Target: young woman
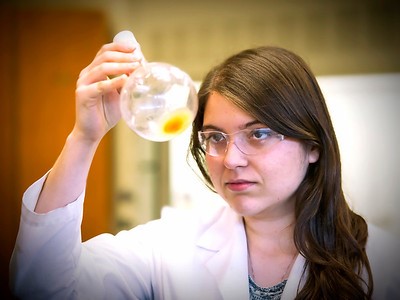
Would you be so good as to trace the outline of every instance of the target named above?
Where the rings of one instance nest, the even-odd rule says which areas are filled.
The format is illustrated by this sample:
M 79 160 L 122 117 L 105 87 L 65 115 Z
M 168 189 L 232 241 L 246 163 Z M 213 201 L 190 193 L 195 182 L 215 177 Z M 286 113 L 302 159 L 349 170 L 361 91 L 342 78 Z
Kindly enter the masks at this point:
M 64 148 L 51 171 L 29 188 L 24 195 L 20 229 L 11 263 L 13 291 L 20 298 L 123 299 L 399 299 L 400 278 L 397 271 L 399 243 L 387 234 L 371 225 L 349 208 L 343 196 L 339 150 L 325 101 L 314 76 L 302 59 L 290 51 L 274 47 L 262 47 L 243 51 L 231 57 L 210 71 L 199 90 L 199 111 L 194 121 L 190 149 L 208 185 L 224 199 L 227 205 L 216 204 L 214 209 L 186 212 L 173 212 L 149 223 L 114 235 L 104 234 L 82 243 L 80 233 L 85 183 L 92 159 L 100 140 L 120 119 L 118 91 L 127 79 L 125 75 L 108 79 L 113 75 L 131 73 L 137 66 L 132 47 L 115 43 L 103 46 L 90 65 L 81 72 L 76 89 L 77 116 L 74 129 L 68 137 Z

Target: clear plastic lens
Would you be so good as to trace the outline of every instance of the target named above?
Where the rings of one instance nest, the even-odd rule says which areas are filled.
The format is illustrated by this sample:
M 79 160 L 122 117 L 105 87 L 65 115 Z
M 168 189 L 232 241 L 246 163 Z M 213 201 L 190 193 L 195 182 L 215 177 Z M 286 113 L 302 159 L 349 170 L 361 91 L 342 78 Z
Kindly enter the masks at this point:
M 234 143 L 241 152 L 248 155 L 253 155 L 272 145 L 276 141 L 283 141 L 284 136 L 275 132 L 268 128 L 257 128 L 255 129 L 245 129 L 229 134 L 218 131 L 206 131 L 198 133 L 200 144 L 203 150 L 212 156 L 217 156 L 224 155 L 230 142 Z
M 176 67 L 165 63 L 153 62 L 148 62 L 134 71 L 129 77 L 121 92 L 121 109 L 122 117 L 130 128 L 143 138 L 154 141 L 166 141 L 171 139 L 181 133 L 190 126 L 197 112 L 198 104 L 197 91 L 194 83 L 188 75 Z

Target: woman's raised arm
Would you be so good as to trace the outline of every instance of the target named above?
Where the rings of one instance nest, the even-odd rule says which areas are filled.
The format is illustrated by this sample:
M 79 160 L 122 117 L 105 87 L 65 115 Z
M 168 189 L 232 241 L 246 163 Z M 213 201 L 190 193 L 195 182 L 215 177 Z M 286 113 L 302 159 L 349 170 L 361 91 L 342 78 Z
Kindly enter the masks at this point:
M 91 164 L 97 148 L 104 135 L 117 124 L 121 116 L 119 102 L 119 91 L 123 86 L 129 73 L 139 66 L 138 58 L 134 55 L 135 49 L 133 45 L 118 43 L 112 43 L 102 46 L 91 63 L 86 68 L 82 70 L 77 81 L 76 94 L 76 115 L 75 124 L 72 131 L 67 138 L 62 151 L 48 175 L 35 209 L 36 213 L 45 213 L 73 202 L 83 192 Z

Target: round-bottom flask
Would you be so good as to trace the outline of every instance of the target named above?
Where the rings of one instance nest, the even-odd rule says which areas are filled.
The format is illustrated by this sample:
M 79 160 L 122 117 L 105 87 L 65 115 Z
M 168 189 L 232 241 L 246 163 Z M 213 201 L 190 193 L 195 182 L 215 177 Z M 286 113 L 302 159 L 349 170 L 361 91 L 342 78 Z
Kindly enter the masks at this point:
M 190 76 L 178 68 L 167 63 L 153 62 L 147 62 L 144 57 L 138 44 L 132 32 L 128 31 L 121 31 L 114 38 L 114 42 L 132 44 L 136 46 L 135 54 L 138 58 L 141 64 L 128 78 L 124 86 L 121 91 L 120 101 L 120 105 L 122 117 L 130 128 L 143 138 L 154 141 L 166 141 L 171 139 L 181 133 L 190 126 L 197 112 L 198 102 L 197 91 L 195 85 Z

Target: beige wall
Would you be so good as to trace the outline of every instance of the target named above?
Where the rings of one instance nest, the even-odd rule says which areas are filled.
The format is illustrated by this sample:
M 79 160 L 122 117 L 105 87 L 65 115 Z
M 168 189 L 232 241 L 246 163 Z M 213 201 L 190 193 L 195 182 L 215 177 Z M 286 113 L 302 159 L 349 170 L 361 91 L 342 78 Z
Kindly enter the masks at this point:
M 270 0 L 204 0 L 200 1 L 182 0 L 163 1 L 159 0 L 146 1 L 126 0 L 61 0 L 57 1 L 34 0 L 16 1 L 27 6 L 39 6 L 102 9 L 109 19 L 110 36 L 123 29 L 132 30 L 141 44 L 148 60 L 166 61 L 177 65 L 189 72 L 195 80 L 200 80 L 206 71 L 213 65 L 230 54 L 244 48 L 265 44 L 272 44 L 287 47 L 301 54 L 311 65 L 317 75 L 352 73 L 391 72 L 400 70 L 400 61 L 397 56 L 400 49 L 400 4 L 393 0 L 365 0 L 361 1 L 347 0 L 288 0 L 284 1 Z
M 237 0 L 211 1 L 207 0 L 193 1 L 175 0 L 177 1 L 79 0 L 46 1 L 31 0 L 29 1 L 14 1 L 23 6 L 39 6 L 96 9 L 104 11 L 109 21 L 110 38 L 120 30 L 128 29 L 133 31 L 141 45 L 146 58 L 150 61 L 164 61 L 177 65 L 186 71 L 196 80 L 201 80 L 207 70 L 226 56 L 244 48 L 267 44 L 280 45 L 293 50 L 303 56 L 317 75 L 373 73 L 400 72 L 400 61 L 397 56 L 400 51 L 400 37 L 398 33 L 400 26 L 399 4 L 395 1 L 341 1 L 329 0 L 303 1 L 251 0 L 241 1 Z M 157 216 L 160 207 L 168 201 L 168 162 L 165 158 L 169 149 L 165 144 L 151 143 L 139 138 L 121 122 L 113 132 L 115 165 L 114 172 L 116 215 L 119 222 L 117 229 L 143 222 Z

